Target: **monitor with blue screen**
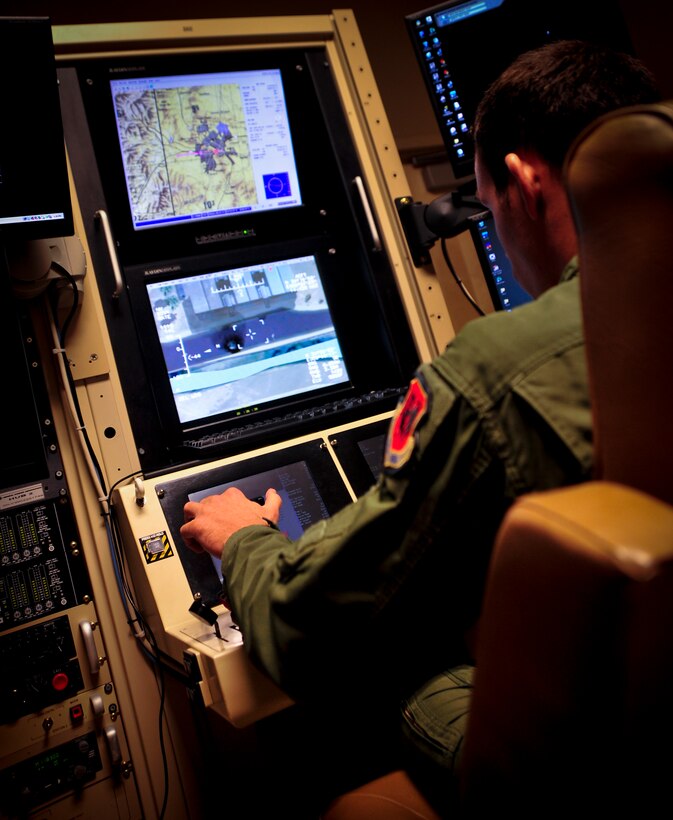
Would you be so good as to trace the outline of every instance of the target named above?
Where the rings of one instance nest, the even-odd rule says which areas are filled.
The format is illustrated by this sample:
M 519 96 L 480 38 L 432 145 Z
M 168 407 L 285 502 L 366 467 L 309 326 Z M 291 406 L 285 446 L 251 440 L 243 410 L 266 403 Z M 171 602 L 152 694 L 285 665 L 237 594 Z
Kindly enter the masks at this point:
M 407 28 L 451 165 L 457 178 L 473 174 L 474 151 L 470 133 L 476 108 L 486 88 L 521 53 L 556 40 L 579 39 L 600 43 L 627 52 L 634 50 L 617 0 L 566 0 L 551 2 L 540 0 L 446 0 L 442 3 L 405 16 Z
M 473 240 L 477 254 L 495 309 L 509 311 L 531 300 L 531 296 L 523 289 L 514 276 L 511 264 L 496 233 L 494 219 L 490 212 L 486 211 L 469 218 L 469 230 Z

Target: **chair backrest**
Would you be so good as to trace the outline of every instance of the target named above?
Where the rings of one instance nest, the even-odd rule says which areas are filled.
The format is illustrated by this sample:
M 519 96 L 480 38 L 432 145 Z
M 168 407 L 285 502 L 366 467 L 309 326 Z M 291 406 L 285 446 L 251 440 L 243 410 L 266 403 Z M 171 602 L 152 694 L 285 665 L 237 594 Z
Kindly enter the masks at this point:
M 673 504 L 673 219 L 673 103 L 632 107 L 607 116 L 589 128 L 572 148 L 566 161 L 566 178 L 579 234 L 583 309 L 595 429 L 597 477 L 628 484 Z
M 566 162 L 566 179 L 580 238 L 580 272 L 599 480 L 581 486 L 526 496 L 512 507 L 499 533 L 491 565 L 479 634 L 474 694 L 462 766 L 463 801 L 466 815 L 479 814 L 486 808 L 514 808 L 519 815 L 566 816 L 571 811 L 637 811 L 645 817 L 663 801 L 671 808 L 668 784 L 673 761 L 673 355 L 673 105 L 663 104 L 623 109 L 596 122 L 575 143 Z

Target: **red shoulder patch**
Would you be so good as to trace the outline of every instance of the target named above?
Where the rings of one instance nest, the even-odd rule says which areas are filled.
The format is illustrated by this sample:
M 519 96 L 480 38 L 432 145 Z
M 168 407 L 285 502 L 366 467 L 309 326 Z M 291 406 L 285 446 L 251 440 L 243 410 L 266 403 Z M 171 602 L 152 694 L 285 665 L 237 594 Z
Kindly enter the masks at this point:
M 398 470 L 408 462 L 414 449 L 415 443 L 415 432 L 427 411 L 429 403 L 427 390 L 416 376 L 411 382 L 404 401 L 399 405 L 394 415 L 388 435 L 384 460 L 384 467 L 393 470 Z

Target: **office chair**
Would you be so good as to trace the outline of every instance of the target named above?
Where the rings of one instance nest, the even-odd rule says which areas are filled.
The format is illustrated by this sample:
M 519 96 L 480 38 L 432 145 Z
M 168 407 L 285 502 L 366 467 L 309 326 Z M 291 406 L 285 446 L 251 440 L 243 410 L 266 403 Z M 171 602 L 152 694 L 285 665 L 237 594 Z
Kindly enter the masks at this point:
M 673 721 L 673 354 L 671 331 L 673 302 L 673 103 L 626 108 L 600 119 L 579 137 L 566 158 L 565 175 L 580 239 L 580 275 L 595 441 L 595 481 L 581 486 L 528 496 L 513 506 L 500 531 L 489 578 L 480 627 L 476 678 L 462 774 L 463 804 L 472 813 L 497 801 L 544 816 L 576 810 L 635 810 L 641 816 L 672 799 L 665 792 L 673 757 L 670 744 Z
M 581 287 L 596 450 L 595 480 L 583 485 L 524 496 L 512 506 L 499 532 L 492 559 L 479 628 L 475 685 L 461 768 L 461 801 L 450 817 L 472 817 L 495 811 L 544 818 L 587 812 L 669 816 L 672 810 L 668 784 L 673 767 L 673 314 L 673 103 L 627 108 L 601 118 L 580 136 L 566 158 L 565 176 L 580 238 Z M 326 820 L 369 818 L 437 818 L 437 814 L 401 771 L 340 797 L 325 815 Z M 387 804 L 394 783 L 394 810 Z

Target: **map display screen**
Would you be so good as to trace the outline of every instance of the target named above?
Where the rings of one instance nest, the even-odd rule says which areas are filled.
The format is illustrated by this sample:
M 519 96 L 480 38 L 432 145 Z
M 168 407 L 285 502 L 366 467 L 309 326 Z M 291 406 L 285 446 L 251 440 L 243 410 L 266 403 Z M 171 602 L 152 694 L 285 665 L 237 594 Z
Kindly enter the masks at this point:
M 269 69 L 133 78 L 111 80 L 110 84 L 133 227 L 137 231 L 166 225 L 297 206 L 302 202 L 280 69 Z
M 349 383 L 349 377 L 328 305 L 315 256 L 305 256 L 146 284 L 147 292 L 179 421 L 187 424 L 224 414 L 245 415 L 278 400 Z

